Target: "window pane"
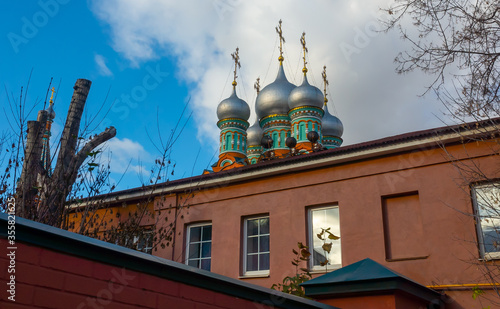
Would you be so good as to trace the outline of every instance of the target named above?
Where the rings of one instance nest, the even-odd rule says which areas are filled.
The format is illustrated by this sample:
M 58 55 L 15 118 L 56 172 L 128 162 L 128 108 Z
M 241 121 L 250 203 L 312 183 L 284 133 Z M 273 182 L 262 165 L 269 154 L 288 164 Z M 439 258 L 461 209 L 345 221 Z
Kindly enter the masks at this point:
M 483 238 L 483 245 L 485 253 L 500 252 L 500 191 L 499 184 L 492 184 L 476 188 L 476 199 L 480 224 Z
M 324 251 L 321 247 L 317 248 L 315 247 L 313 251 L 313 265 L 315 266 L 319 265 L 326 260 L 325 253 L 324 255 Z
M 211 242 L 205 242 L 207 243 L 202 243 L 202 253 L 201 257 L 205 258 L 207 257 L 211 257 Z
M 257 271 L 258 269 L 258 255 L 256 254 L 252 255 L 247 255 L 247 267 L 246 271 Z
M 247 220 L 247 235 L 249 236 L 254 235 L 258 235 L 258 224 L 259 220 L 258 219 L 254 219 L 252 220 Z
M 328 265 L 341 264 L 341 251 L 340 240 L 333 240 L 328 238 L 329 234 L 326 232 L 321 235 L 322 240 L 318 235 L 324 230 L 329 229 L 328 231 L 334 235 L 340 237 L 340 229 L 338 207 L 330 207 L 332 208 L 327 208 L 311 210 L 310 214 L 311 218 L 310 219 L 311 224 L 310 229 L 310 240 L 312 244 L 312 257 L 311 262 L 312 266 L 321 266 L 320 264 L 328 260 Z M 330 253 L 326 252 L 322 247 L 324 243 L 332 243 L 332 247 Z
M 188 263 L 189 266 L 196 267 L 198 268 L 199 266 L 199 260 L 189 260 Z
M 270 247 L 269 224 L 269 217 L 259 218 L 246 220 L 246 235 L 245 240 L 246 258 L 245 256 L 246 267 L 245 271 L 264 271 L 269 270 L 269 253 Z
M 203 228 L 202 239 L 203 241 L 207 241 L 212 239 L 212 227 L 211 225 L 209 226 L 204 226 Z
M 247 253 L 257 253 L 258 251 L 258 238 L 260 237 L 248 237 L 247 240 Z
M 260 236 L 259 252 L 269 252 L 269 235 L 265 235 L 267 236 Z
M 205 270 L 210 271 L 211 267 L 211 259 L 202 259 L 201 262 L 201 266 L 200 268 Z
M 264 253 L 266 254 L 260 254 L 259 257 L 259 270 L 269 270 L 269 253 Z
M 190 230 L 190 242 L 196 242 L 201 240 L 201 226 L 196 226 L 198 227 L 191 227 Z
M 199 258 L 200 257 L 200 253 L 199 250 L 200 244 L 198 243 L 194 244 L 190 244 L 189 249 L 189 259 L 195 258 Z
M 341 248 L 340 241 L 338 240 L 336 241 L 332 241 L 332 247 L 331 251 L 329 255 L 330 264 L 334 265 L 337 264 L 337 265 L 341 264 Z
M 203 225 L 197 225 L 188 227 L 188 231 L 189 233 L 187 241 L 186 256 L 186 264 L 194 267 L 201 268 L 205 269 L 210 271 L 211 263 L 211 248 L 212 228 L 212 224 L 207 224 Z
M 260 220 L 260 234 L 269 234 L 269 218 L 263 218 L 261 219 Z

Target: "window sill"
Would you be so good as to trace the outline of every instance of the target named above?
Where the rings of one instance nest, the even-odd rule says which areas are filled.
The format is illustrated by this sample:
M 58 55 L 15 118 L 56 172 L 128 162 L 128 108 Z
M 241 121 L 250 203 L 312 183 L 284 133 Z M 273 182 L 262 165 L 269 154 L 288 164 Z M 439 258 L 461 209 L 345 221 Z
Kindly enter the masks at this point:
M 500 260 L 500 252 L 493 252 L 491 253 L 485 253 L 485 256 L 481 258 L 478 259 L 481 261 L 496 261 Z
M 262 278 L 269 278 L 270 276 L 269 272 L 265 273 L 249 274 L 245 274 L 238 277 L 240 279 L 245 279 Z
M 311 274 L 323 274 L 331 272 L 339 269 L 343 267 L 341 266 L 332 266 L 325 269 L 326 268 L 318 269 L 310 269 L 309 272 Z

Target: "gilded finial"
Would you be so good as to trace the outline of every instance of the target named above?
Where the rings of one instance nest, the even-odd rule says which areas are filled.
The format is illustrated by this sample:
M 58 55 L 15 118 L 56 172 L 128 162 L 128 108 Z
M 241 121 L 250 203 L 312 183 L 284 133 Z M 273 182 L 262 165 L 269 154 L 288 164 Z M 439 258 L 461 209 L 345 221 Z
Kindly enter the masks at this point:
M 326 64 L 323 69 L 322 76 L 324 84 L 324 103 L 326 106 L 328 101 L 327 96 L 327 87 L 329 84 L 328 80 L 327 79 L 326 68 Z
M 278 59 L 280 61 L 280 65 L 282 65 L 284 59 L 283 54 L 283 43 L 285 43 L 285 40 L 283 36 L 282 29 L 281 24 L 282 26 L 282 21 L 280 18 L 278 27 L 275 28 L 277 33 L 278 33 L 280 41 L 280 48 L 279 46 L 280 51 L 280 55 Z
M 49 102 L 51 104 L 53 103 L 53 99 L 55 91 L 55 87 L 52 87 L 51 92 L 52 92 L 51 95 Z
M 256 82 L 254 84 L 254 89 L 256 90 L 257 94 L 258 95 L 260 91 L 260 78 L 259 76 L 256 80 Z
M 303 56 L 304 66 L 302 70 L 305 76 L 307 72 L 308 71 L 306 65 L 307 64 L 306 59 L 306 54 L 308 51 L 306 46 L 305 33 L 304 31 L 300 39 L 300 41 L 302 45 L 303 49 Z
M 235 53 L 230 54 L 235 62 L 234 74 L 234 78 L 232 84 L 234 90 L 237 84 L 236 80 L 237 78 L 237 68 L 241 68 L 241 65 L 239 59 L 240 59 L 239 54 L 239 49 L 237 46 Z

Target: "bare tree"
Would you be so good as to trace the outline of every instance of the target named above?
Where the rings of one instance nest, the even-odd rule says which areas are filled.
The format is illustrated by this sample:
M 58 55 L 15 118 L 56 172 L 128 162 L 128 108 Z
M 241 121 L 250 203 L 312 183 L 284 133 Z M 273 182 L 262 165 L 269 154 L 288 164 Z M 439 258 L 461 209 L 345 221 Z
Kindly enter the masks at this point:
M 390 18 L 382 22 L 386 24 L 386 30 L 397 29 L 403 39 L 410 43 L 411 48 L 398 54 L 395 60 L 398 73 L 406 73 L 415 70 L 420 70 L 426 73 L 432 74 L 436 77 L 428 89 L 433 89 L 453 114 L 461 119 L 478 119 L 500 115 L 499 97 L 500 79 L 499 61 L 500 53 L 500 5 L 498 1 L 484 0 L 473 1 L 465 0 L 402 0 L 385 10 Z
M 48 112 L 44 110 L 40 111 L 36 121 L 28 121 L 27 128 L 26 148 L 24 154 L 24 161 L 21 175 L 17 189 L 18 202 L 17 215 L 55 226 L 61 226 L 67 198 L 76 180 L 80 168 L 93 150 L 116 135 L 115 127 L 106 128 L 106 130 L 85 143 L 79 150 L 76 143 L 80 138 L 80 123 L 91 84 L 90 80 L 78 79 L 75 84 L 73 96 L 70 105 L 65 125 L 60 142 L 60 149 L 53 175 L 49 178 L 46 171 L 42 170 L 40 161 L 42 148 L 42 138 L 48 117 Z
M 0 166 L 3 170 L 0 174 L 0 211 L 8 211 L 7 202 L 12 196 L 16 196 L 16 207 L 17 215 L 134 249 L 151 253 L 158 248 L 170 245 L 176 230 L 176 224 L 184 209 L 189 209 L 189 201 L 194 192 L 184 192 L 182 200 L 173 208 L 168 205 L 162 206 L 163 211 L 150 207 L 155 203 L 162 203 L 154 193 L 160 185 L 167 183 L 174 174 L 176 165 L 172 158 L 172 150 L 191 116 L 190 114 L 184 123 L 182 121 L 188 108 L 186 104 L 175 125 L 166 137 L 158 122 L 158 136 L 154 141 L 148 132 L 148 137 L 158 151 L 158 155 L 146 181 L 136 189 L 141 191 L 141 197 L 131 205 L 123 209 L 121 201 L 118 205 L 108 198 L 115 188 L 109 181 L 111 157 L 104 158 L 105 141 L 115 136 L 116 130 L 112 127 L 99 134 L 91 136 L 89 129 L 90 124 L 81 122 L 85 104 L 90 88 L 91 82 L 87 80 L 77 80 L 68 113 L 65 126 L 57 146 L 59 153 L 53 174 L 43 168 L 41 160 L 42 146 L 42 137 L 46 129 L 48 114 L 47 110 L 41 110 L 36 121 L 28 121 L 30 113 L 41 104 L 39 100 L 30 105 L 26 100 L 28 87 L 22 88 L 19 99 L 9 99 L 10 112 L 3 111 L 11 126 L 11 132 L 5 132 L 0 137 Z
M 167 191 L 160 193 L 155 192 L 160 186 L 169 184 L 171 178 L 174 174 L 176 166 L 172 159 L 172 151 L 175 144 L 181 135 L 192 114 L 192 112 L 183 124 L 181 121 L 186 112 L 188 105 L 186 104 L 175 125 L 167 136 L 163 136 L 158 124 L 158 136 L 155 142 L 148 132 L 147 135 L 159 154 L 150 170 L 149 176 L 146 182 L 136 188 L 138 197 L 128 204 L 123 202 L 117 202 L 107 194 L 87 198 L 80 200 L 76 199 L 72 201 L 71 206 L 68 210 L 66 228 L 81 234 L 89 236 L 136 250 L 152 253 L 158 249 L 167 247 L 172 243 L 176 229 L 176 225 L 179 217 L 183 216 L 183 210 L 190 208 L 190 200 L 194 195 L 196 186 L 193 186 L 180 197 L 177 205 L 164 205 L 161 195 L 167 195 L 172 192 Z M 164 210 L 155 210 L 154 202 L 158 208 Z

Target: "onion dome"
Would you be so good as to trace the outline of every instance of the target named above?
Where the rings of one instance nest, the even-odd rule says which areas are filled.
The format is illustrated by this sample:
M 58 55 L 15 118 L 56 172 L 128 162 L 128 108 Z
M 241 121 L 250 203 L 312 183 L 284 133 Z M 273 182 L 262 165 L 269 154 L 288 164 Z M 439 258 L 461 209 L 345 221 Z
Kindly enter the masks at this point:
M 233 87 L 233 91 L 230 97 L 220 102 L 217 108 L 217 115 L 219 120 L 230 118 L 235 118 L 242 119 L 246 121 L 250 118 L 250 109 L 247 103 L 243 100 L 237 97 L 235 89 Z
M 325 113 L 322 119 L 322 132 L 323 136 L 328 136 L 341 137 L 343 133 L 344 130 L 343 125 L 339 118 L 329 113 L 328 109 L 327 104 L 325 104 L 324 109 Z
M 319 108 L 323 108 L 322 107 L 324 103 L 324 99 L 322 91 L 316 87 L 309 84 L 306 75 L 304 75 L 304 79 L 302 84 L 291 91 L 288 101 L 289 110 L 297 107 L 306 106 L 311 106 Z
M 259 123 L 258 118 L 253 125 L 247 129 L 247 147 L 252 146 L 260 146 L 261 144 L 261 140 L 263 135 L 263 131 L 260 126 Z
M 288 103 L 288 98 L 291 92 L 296 86 L 289 82 L 286 77 L 282 66 L 280 64 L 278 74 L 275 81 L 262 89 L 259 94 L 256 101 L 256 109 L 257 117 L 261 119 L 267 116 L 276 114 L 283 115 L 287 115 L 289 110 Z
M 48 115 L 48 119 L 54 119 L 56 115 L 54 110 L 53 107 L 52 101 L 50 101 L 49 107 L 44 111 L 46 111 Z

